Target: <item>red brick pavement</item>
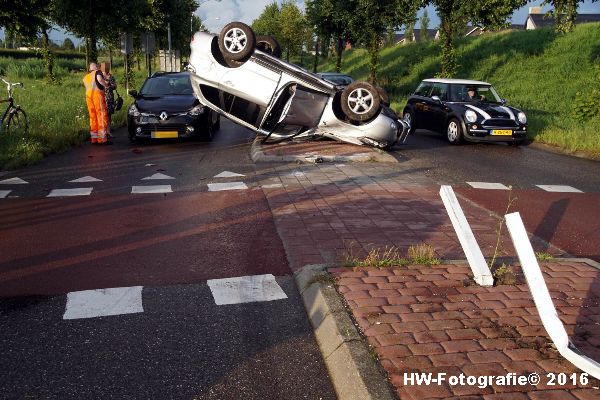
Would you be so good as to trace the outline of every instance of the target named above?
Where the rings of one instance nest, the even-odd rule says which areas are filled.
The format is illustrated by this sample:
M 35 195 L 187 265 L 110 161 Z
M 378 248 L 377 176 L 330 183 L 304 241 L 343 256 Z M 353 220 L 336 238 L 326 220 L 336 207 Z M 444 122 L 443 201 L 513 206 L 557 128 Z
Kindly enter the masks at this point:
M 487 288 L 466 284 L 461 277 L 470 273 L 468 265 L 411 266 L 385 269 L 365 268 L 336 268 L 330 269 L 357 325 L 376 353 L 401 399 L 467 398 L 488 399 L 600 399 L 599 381 L 592 378 L 587 385 L 568 383 L 564 385 L 548 385 L 547 374 L 573 374 L 582 372 L 560 356 L 542 326 L 527 286 L 520 278 L 516 285 L 504 285 Z M 542 264 L 542 269 L 558 312 L 573 343 L 587 356 L 600 361 L 600 271 L 583 263 L 555 261 Z M 543 382 L 536 386 L 492 386 L 480 388 L 476 385 L 451 386 L 447 383 L 426 385 L 404 384 L 404 374 L 412 372 L 472 376 L 539 373 Z M 436 275 L 443 276 L 446 280 L 431 280 L 423 278 Z

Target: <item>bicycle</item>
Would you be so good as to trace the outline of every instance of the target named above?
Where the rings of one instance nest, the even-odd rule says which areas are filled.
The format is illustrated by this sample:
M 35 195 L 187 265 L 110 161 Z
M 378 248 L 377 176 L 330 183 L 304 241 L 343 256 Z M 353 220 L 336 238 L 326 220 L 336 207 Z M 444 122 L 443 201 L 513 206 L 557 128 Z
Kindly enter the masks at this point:
M 3 83 L 7 85 L 8 98 L 0 101 L 0 103 L 8 103 L 8 107 L 4 112 L 0 121 L 0 133 L 3 133 L 4 129 L 8 133 L 21 130 L 25 137 L 28 133 L 29 125 L 25 111 L 17 104 L 15 104 L 13 96 L 13 89 L 18 86 L 24 89 L 23 83 L 11 83 L 0 77 L 0 79 Z

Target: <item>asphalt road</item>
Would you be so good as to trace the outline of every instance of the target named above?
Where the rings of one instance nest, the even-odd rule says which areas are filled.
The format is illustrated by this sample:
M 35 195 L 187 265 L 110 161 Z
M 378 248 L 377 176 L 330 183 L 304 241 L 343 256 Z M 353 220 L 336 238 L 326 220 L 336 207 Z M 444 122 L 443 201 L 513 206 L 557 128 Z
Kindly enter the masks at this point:
M 94 146 L 87 144 L 68 153 L 52 156 L 37 166 L 3 175 L 0 180 L 19 177 L 28 184 L 1 185 L 10 192 L 0 203 L 0 353 L 0 371 L 0 399 L 124 399 L 299 399 L 329 399 L 335 396 L 276 231 L 266 199 L 253 180 L 254 166 L 248 155 L 253 135 L 225 121 L 214 142 L 176 141 L 131 145 L 120 131 L 113 146 Z M 73 292 L 120 287 L 142 287 L 133 312 L 82 319 L 62 319 L 73 307 Z M 272 274 L 285 296 L 277 300 L 218 305 L 208 281 L 217 279 Z M 93 196 L 46 198 L 53 190 L 92 187 Z M 209 192 L 208 183 L 246 183 L 248 190 Z M 170 193 L 132 194 L 133 186 L 170 185 Z M 244 176 L 214 178 L 225 170 Z M 69 181 L 90 176 L 100 181 L 75 183 Z M 115 301 L 114 309 L 122 309 L 125 295 Z M 100 290 L 93 292 L 104 297 L 109 291 Z M 260 286 L 249 289 L 262 294 Z M 145 179 L 159 173 L 158 179 Z
M 458 146 L 449 145 L 442 134 L 419 130 L 407 140 L 406 144 L 396 148 L 395 155 L 405 165 L 430 177 L 440 184 L 452 185 L 460 195 L 500 215 L 506 211 L 509 195 L 506 190 L 480 189 L 472 188 L 467 182 L 499 183 L 513 188 L 512 196 L 515 200 L 508 212 L 520 212 L 528 231 L 561 248 L 573 256 L 591 258 L 600 262 L 600 162 L 551 153 L 528 146 L 515 147 L 502 144 L 476 144 L 468 143 Z M 554 185 L 569 186 L 584 193 L 556 193 L 543 190 L 536 185 Z

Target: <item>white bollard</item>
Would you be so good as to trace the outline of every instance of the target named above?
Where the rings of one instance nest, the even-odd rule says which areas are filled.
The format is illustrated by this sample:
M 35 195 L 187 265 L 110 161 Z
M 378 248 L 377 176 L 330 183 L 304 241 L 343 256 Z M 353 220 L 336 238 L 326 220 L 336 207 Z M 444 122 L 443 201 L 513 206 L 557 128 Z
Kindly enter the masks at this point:
M 520 214 L 518 212 L 506 215 L 506 223 L 512 240 L 521 264 L 522 269 L 543 325 L 560 354 L 574 365 L 600 380 L 600 364 L 594 360 L 584 355 L 570 342 L 566 331 L 562 322 L 558 316 L 547 287 L 522 220 Z

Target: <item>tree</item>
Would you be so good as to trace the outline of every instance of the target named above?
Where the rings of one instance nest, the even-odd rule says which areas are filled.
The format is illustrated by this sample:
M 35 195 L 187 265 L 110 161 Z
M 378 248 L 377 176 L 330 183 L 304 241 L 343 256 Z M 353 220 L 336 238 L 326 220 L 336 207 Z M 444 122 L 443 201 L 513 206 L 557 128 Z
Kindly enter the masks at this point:
M 430 40 L 428 35 L 430 19 L 429 20 L 427 9 L 425 9 L 420 19 L 420 40 L 423 42 Z
M 405 40 L 407 43 L 413 41 L 414 31 L 414 27 L 415 25 L 414 20 L 413 22 L 409 22 L 409 23 L 405 25 L 405 35 L 404 33 Z
M 377 0 L 358 0 L 356 8 L 350 20 L 350 27 L 356 38 L 366 45 L 370 59 L 369 66 L 369 81 L 373 83 L 377 82 L 377 72 L 379 64 L 379 51 L 384 34 L 391 26 L 395 29 L 403 25 L 407 25 L 413 21 L 416 14 L 416 10 L 420 8 L 422 4 L 420 1 L 410 0 L 392 0 L 385 2 Z
M 548 4 L 553 6 L 551 13 L 555 19 L 555 31 L 563 33 L 568 32 L 573 29 L 577 16 L 578 5 L 585 0 L 545 0 L 543 4 Z M 592 0 L 593 3 L 599 0 Z
M 526 0 L 473 0 L 469 1 L 457 0 L 430 0 L 430 3 L 434 5 L 441 22 L 440 25 L 440 35 L 442 50 L 442 55 L 441 76 L 446 77 L 451 77 L 455 75 L 457 69 L 456 58 L 454 48 L 454 41 L 455 37 L 468 22 L 491 30 L 506 25 L 508 19 L 516 9 L 526 5 Z
M 73 42 L 70 38 L 65 38 L 62 45 L 62 48 L 66 50 L 74 50 L 75 48 L 75 46 Z
M 290 57 L 290 53 L 296 54 L 301 53 L 303 42 L 305 37 L 306 23 L 305 17 L 297 6 L 294 0 L 285 0 L 281 7 L 280 16 L 281 34 L 283 41 L 283 46 L 286 52 L 286 58 L 289 63 Z
M 341 72 L 342 56 L 347 41 L 352 39 L 350 24 L 351 19 L 359 0 L 306 0 L 305 4 L 307 20 L 310 26 L 314 27 L 315 31 L 321 39 L 321 48 L 327 49 L 331 39 L 335 40 L 337 57 L 336 64 L 336 71 Z
M 258 18 L 253 21 L 251 26 L 257 35 L 267 35 L 275 37 L 279 43 L 284 43 L 281 34 L 281 29 L 280 16 L 281 12 L 277 3 L 273 2 L 265 7 L 265 8 Z

